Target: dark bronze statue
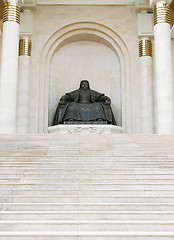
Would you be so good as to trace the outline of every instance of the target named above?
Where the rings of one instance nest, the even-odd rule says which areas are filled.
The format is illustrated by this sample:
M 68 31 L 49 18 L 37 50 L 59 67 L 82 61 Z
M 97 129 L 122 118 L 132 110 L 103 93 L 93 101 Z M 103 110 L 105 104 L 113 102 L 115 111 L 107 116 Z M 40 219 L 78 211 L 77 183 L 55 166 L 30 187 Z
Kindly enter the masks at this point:
M 108 97 L 103 94 L 97 92 L 90 89 L 89 82 L 86 80 L 82 80 L 80 84 L 80 86 L 79 90 L 76 90 L 66 94 L 60 98 L 59 104 L 58 104 L 55 115 L 53 125 L 61 124 L 66 123 L 72 124 L 73 123 L 99 123 L 97 124 L 103 123 L 116 125 L 116 122 L 114 117 L 110 106 L 111 102 L 110 98 Z

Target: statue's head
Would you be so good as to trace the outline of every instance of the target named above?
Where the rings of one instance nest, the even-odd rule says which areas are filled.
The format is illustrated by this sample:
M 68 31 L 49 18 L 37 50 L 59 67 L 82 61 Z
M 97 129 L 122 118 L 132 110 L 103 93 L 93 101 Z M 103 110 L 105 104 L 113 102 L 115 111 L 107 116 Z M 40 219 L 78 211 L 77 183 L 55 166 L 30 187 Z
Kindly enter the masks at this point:
M 86 89 L 90 88 L 89 83 L 87 80 L 82 80 L 80 83 L 80 88 L 85 89 Z

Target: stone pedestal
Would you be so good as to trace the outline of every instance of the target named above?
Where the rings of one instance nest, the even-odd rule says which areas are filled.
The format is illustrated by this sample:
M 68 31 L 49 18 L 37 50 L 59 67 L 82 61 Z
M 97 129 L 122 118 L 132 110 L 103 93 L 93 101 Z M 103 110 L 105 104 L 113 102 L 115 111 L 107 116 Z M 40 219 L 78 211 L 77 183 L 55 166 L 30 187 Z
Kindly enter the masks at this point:
M 82 124 L 78 125 L 72 124 L 73 125 L 69 124 L 70 125 L 66 124 L 68 125 L 57 125 L 49 127 L 48 128 L 48 133 L 53 134 L 119 134 L 123 133 L 123 128 L 118 126 L 110 125 L 100 125 L 94 124 L 88 125 Z

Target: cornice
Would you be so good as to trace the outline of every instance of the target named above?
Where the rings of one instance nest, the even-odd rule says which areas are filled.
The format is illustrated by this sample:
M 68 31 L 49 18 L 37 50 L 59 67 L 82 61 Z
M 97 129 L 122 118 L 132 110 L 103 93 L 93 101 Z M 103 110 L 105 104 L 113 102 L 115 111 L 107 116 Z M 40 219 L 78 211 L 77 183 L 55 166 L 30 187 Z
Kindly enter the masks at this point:
M 135 1 L 136 0 L 37 0 L 37 5 L 134 5 Z

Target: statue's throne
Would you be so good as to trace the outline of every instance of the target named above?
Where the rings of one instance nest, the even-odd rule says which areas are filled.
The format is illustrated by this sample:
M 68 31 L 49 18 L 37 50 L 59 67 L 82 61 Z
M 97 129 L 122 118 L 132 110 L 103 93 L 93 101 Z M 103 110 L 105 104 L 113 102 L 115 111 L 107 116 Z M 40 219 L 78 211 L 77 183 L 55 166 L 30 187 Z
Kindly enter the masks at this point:
M 101 93 L 95 91 L 90 89 L 88 80 L 84 80 L 80 82 L 80 87 L 79 89 L 66 94 L 61 97 L 56 110 L 53 125 L 55 126 L 49 128 L 49 133 L 71 133 L 69 134 L 76 133 L 97 133 L 101 134 L 102 133 L 106 134 L 115 133 L 121 133 L 123 128 L 115 126 L 116 122 L 112 112 L 111 105 L 110 107 L 111 102 L 110 98 Z
M 96 120 L 88 120 L 90 121 L 85 120 L 81 121 L 83 120 L 77 120 L 79 121 L 71 119 L 70 119 L 67 121 L 63 120 L 62 122 L 61 116 L 64 114 L 67 104 L 71 103 L 69 102 L 71 101 L 62 101 L 60 100 L 56 111 L 60 111 L 58 113 L 58 122 L 61 124 L 77 124 L 75 125 L 84 124 L 107 124 L 109 123 L 105 120 L 99 119 L 98 121 Z M 110 104 L 109 104 L 104 105 L 108 108 L 109 111 L 110 108 Z M 53 125 L 56 125 L 55 121 Z

